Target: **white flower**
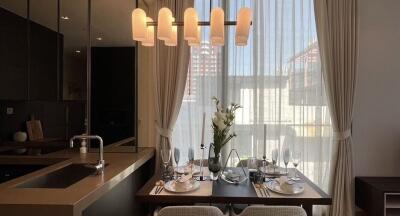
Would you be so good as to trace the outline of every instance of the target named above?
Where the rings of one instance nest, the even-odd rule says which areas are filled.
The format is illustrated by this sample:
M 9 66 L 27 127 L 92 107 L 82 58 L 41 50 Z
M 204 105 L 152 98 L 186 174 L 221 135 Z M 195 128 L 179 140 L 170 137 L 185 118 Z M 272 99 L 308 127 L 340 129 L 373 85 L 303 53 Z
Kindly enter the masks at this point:
M 215 116 L 220 120 L 226 121 L 227 119 L 227 114 L 222 112 L 215 112 Z
M 226 126 L 224 120 L 217 118 L 219 117 L 214 117 L 212 120 L 215 125 L 216 125 L 218 129 L 222 131 L 223 130 L 227 127 L 227 124 Z

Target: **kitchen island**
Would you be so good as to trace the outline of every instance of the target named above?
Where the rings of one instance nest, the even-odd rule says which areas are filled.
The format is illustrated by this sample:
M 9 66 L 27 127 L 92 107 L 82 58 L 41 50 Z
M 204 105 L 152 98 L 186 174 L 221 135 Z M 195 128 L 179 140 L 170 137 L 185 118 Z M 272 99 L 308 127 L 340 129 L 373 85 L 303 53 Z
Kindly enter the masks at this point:
M 38 215 L 43 216 L 52 215 L 63 216 L 98 215 L 140 215 L 143 210 L 140 205 L 135 204 L 135 193 L 154 174 L 154 160 L 155 150 L 152 148 L 138 148 L 138 153 L 108 152 L 103 153 L 106 164 L 104 174 L 98 175 L 90 174 L 67 186 L 61 184 L 47 188 L 46 176 L 57 176 L 52 174 L 69 166 L 74 165 L 80 166 L 80 165 L 97 162 L 98 157 L 98 153 L 93 153 L 81 154 L 77 151 L 73 149 L 67 149 L 42 156 L 33 157 L 27 156 L 0 156 L 0 164 L 5 165 L 9 164 L 14 166 L 20 164 L 44 166 L 39 169 L 0 184 L 0 211 L 1 215 Z M 34 184 L 31 182 L 37 182 L 42 179 L 41 184 Z

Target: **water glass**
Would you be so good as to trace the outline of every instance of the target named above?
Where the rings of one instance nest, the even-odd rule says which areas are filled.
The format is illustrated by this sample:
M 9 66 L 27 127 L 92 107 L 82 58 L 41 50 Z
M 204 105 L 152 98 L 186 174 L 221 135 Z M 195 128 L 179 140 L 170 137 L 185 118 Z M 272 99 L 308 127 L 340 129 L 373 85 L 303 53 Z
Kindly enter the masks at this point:
M 249 172 L 249 176 L 251 180 L 254 180 L 255 175 L 257 172 L 258 168 L 257 159 L 254 157 L 249 157 L 247 161 L 247 167 Z
M 297 167 L 299 164 L 301 160 L 301 152 L 299 151 L 293 151 L 292 156 L 292 162 L 295 168 L 295 176 L 291 179 L 295 181 L 301 180 L 300 179 L 297 175 Z
M 288 175 L 288 166 L 290 159 L 290 151 L 287 147 L 285 150 L 284 148 L 283 155 L 283 159 L 285 166 L 286 172 Z
M 272 161 L 274 172 L 275 174 L 276 170 L 276 166 L 278 158 L 278 149 L 273 149 L 272 152 Z

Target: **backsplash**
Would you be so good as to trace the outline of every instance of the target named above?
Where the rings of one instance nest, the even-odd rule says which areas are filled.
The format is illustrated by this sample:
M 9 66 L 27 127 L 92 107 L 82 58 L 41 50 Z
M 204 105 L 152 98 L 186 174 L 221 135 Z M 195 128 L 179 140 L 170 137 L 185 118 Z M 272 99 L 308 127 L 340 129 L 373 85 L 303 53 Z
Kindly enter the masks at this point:
M 26 131 L 26 121 L 29 120 L 31 115 L 33 115 L 35 119 L 40 120 L 42 124 L 43 133 L 45 138 L 61 138 L 67 140 L 73 135 L 78 134 L 82 134 L 84 131 L 85 109 L 85 101 L 8 101 L 0 100 L 0 141 L 8 141 L 12 140 L 13 134 L 18 131 Z

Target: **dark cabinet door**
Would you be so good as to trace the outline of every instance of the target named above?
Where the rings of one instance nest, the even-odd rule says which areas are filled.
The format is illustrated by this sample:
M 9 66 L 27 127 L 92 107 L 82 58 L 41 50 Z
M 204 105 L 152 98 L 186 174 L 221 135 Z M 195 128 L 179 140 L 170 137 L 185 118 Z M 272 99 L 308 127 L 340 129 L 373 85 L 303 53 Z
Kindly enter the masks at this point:
M 47 28 L 33 22 L 31 22 L 30 31 L 30 59 L 29 82 L 29 100 L 57 100 L 58 92 L 58 54 L 57 56 L 58 48 L 58 38 L 57 33 Z
M 27 99 L 27 87 L 28 83 L 27 76 L 28 48 L 27 25 L 27 20 L 1 8 L 0 9 L 0 85 L 0 99 L 9 100 L 22 100 Z
M 102 136 L 105 144 L 110 144 L 120 140 L 134 136 L 134 95 L 135 90 L 134 63 L 134 55 L 135 51 L 133 47 L 97 47 L 92 49 L 92 74 L 91 97 L 91 130 L 92 134 L 97 134 Z

